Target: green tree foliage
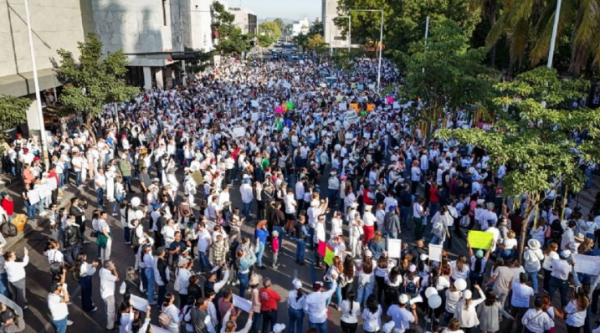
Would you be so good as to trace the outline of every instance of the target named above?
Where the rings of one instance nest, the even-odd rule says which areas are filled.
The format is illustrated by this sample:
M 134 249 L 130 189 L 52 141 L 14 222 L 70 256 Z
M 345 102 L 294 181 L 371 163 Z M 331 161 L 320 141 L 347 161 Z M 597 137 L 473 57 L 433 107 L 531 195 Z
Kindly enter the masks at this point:
M 286 26 L 285 24 L 281 18 L 276 18 L 276 19 L 272 21 L 275 23 L 281 32 L 283 32 L 284 31 Z
M 319 22 L 321 21 L 315 21 L 311 26 L 307 34 L 298 34 L 300 35 L 294 37 L 294 43 L 297 45 L 302 46 L 303 50 L 310 49 L 308 43 L 312 36 L 319 35 L 321 36 L 321 40 L 323 40 L 324 31 L 323 30 L 323 25 Z M 316 45 L 314 40 L 313 42 L 313 47 Z
M 324 40 L 322 35 L 318 34 L 317 34 L 310 36 L 307 41 L 307 48 L 310 50 L 316 51 L 317 53 L 321 53 L 326 50 L 327 44 Z
M 573 100 L 586 96 L 589 88 L 589 82 L 580 80 L 561 80 L 555 70 L 542 67 L 518 75 L 514 81 L 499 83 L 494 86 L 499 96 L 492 100 L 502 110 L 500 119 L 489 132 L 478 129 L 443 130 L 438 133 L 439 137 L 446 139 L 453 138 L 464 144 L 474 144 L 489 152 L 491 168 L 496 169 L 502 165 L 506 166 L 507 172 L 504 178 L 504 195 L 517 199 L 524 195 L 530 200 L 527 205 L 525 221 L 528 222 L 539 206 L 546 198 L 545 191 L 556 188 L 561 184 L 576 192 L 582 189 L 584 177 L 580 168 L 581 161 L 600 162 L 600 157 L 597 153 L 597 148 L 600 144 L 600 109 L 593 110 L 582 108 L 571 110 L 569 106 Z M 571 138 L 574 132 L 583 133 L 588 132 L 587 140 L 578 144 Z M 524 224 L 521 239 L 525 239 L 528 226 Z M 522 258 L 523 242 L 521 242 L 519 258 Z
M 186 71 L 190 71 L 194 73 L 198 73 L 203 71 L 210 65 L 210 61 L 212 58 L 212 52 L 204 52 L 199 50 L 195 50 L 191 48 L 185 47 L 185 52 L 196 52 L 197 56 L 194 60 L 186 60 Z
M 406 83 L 403 93 L 407 99 L 412 100 L 421 99 L 425 106 L 419 115 L 422 119 L 431 123 L 430 130 L 437 125 L 438 118 L 442 116 L 444 107 L 451 111 L 456 108 L 479 104 L 491 97 L 494 76 L 494 72 L 483 64 L 488 50 L 484 48 L 473 49 L 469 47 L 469 33 L 455 22 L 450 20 L 445 20 L 433 27 L 426 47 L 423 41 L 415 42 L 410 45 L 410 55 L 404 55 L 406 67 Z
M 554 18 L 556 14 L 556 1 L 540 1 L 532 0 L 510 1 L 506 0 L 502 2 L 502 13 L 490 31 L 487 38 L 488 45 L 496 44 L 503 35 L 508 36 L 510 47 L 511 64 L 528 56 L 530 64 L 535 65 L 547 57 L 550 43 Z M 564 0 L 561 7 L 560 18 L 557 33 L 557 40 L 566 35 L 570 46 L 570 58 L 568 72 L 577 76 L 586 68 L 591 68 L 593 64 L 600 63 L 600 12 L 600 0 Z
M 80 54 L 78 61 L 74 60 L 72 52 L 62 49 L 57 50 L 60 57 L 60 66 L 57 70 L 58 79 L 64 87 L 60 99 L 63 106 L 62 112 L 70 113 L 81 112 L 88 112 L 87 123 L 90 128 L 92 119 L 100 113 L 105 105 L 112 103 L 117 103 L 131 98 L 139 92 L 139 88 L 126 85 L 124 75 L 128 72 L 126 57 L 121 50 L 109 54 L 103 58 L 102 53 L 102 43 L 95 34 L 91 33 L 88 37 L 88 42 L 79 42 L 78 47 Z
M 240 54 L 249 51 L 251 47 L 249 36 L 243 34 L 240 28 L 237 27 L 233 24 L 235 16 L 231 13 L 227 11 L 225 7 L 219 2 L 215 1 L 211 6 L 211 9 L 213 17 L 212 27 L 218 31 L 219 35 L 219 41 L 215 49 L 218 53 L 223 55 Z
M 469 0 L 405 0 L 399 1 L 377 0 L 339 0 L 338 8 L 341 15 L 350 15 L 352 19 L 352 40 L 356 43 L 365 44 L 379 40 L 380 28 L 380 12 L 351 12 L 346 14 L 349 9 L 384 9 L 384 43 L 385 47 L 384 54 L 392 59 L 400 68 L 404 69 L 402 53 L 408 52 L 408 47 L 411 43 L 422 40 L 425 32 L 426 17 L 430 15 L 430 27 L 434 27 L 446 19 L 451 19 L 457 22 L 470 35 L 480 19 L 479 15 L 474 15 L 468 10 Z M 348 28 L 347 20 L 339 20 L 335 23 L 346 33 Z
M 267 47 L 271 45 L 283 35 L 279 27 L 275 21 L 268 21 L 260 24 L 258 30 L 258 38 L 260 46 Z
M 13 128 L 17 126 L 26 122 L 27 118 L 26 113 L 30 106 L 32 102 L 29 98 L 6 95 L 0 97 L 0 132 Z

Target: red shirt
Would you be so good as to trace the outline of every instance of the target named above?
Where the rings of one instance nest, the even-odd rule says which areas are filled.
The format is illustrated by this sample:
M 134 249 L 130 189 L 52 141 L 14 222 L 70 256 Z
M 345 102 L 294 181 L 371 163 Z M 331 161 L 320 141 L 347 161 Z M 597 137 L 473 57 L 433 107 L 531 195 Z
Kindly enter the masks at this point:
M 437 203 L 439 202 L 439 198 L 437 192 L 437 188 L 435 188 L 431 187 L 429 190 L 430 194 L 429 201 L 433 203 Z
M 5 211 L 8 216 L 12 216 L 14 212 L 14 202 L 10 200 L 4 199 L 3 198 L 1 205 L 2 207 Z
M 262 288 L 259 293 L 259 294 L 261 301 L 261 311 L 264 311 L 277 310 L 277 302 L 281 301 L 281 298 L 279 294 L 275 291 L 269 288 Z

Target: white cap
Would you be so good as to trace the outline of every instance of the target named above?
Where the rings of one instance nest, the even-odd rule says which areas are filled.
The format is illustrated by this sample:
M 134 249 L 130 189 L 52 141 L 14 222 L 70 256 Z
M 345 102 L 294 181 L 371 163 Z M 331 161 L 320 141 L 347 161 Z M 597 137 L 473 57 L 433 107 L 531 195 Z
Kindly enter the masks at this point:
M 428 255 L 423 253 L 423 254 L 420 255 L 420 260 L 423 261 L 427 260 L 428 259 Z
M 472 292 L 468 289 L 463 292 L 463 298 L 466 299 L 471 299 L 472 297 Z
M 399 300 L 400 304 L 407 304 L 409 300 L 409 298 L 407 294 L 402 294 L 399 296 Z
M 302 288 L 302 282 L 297 279 L 294 279 L 292 282 L 292 283 L 296 289 L 298 289 Z

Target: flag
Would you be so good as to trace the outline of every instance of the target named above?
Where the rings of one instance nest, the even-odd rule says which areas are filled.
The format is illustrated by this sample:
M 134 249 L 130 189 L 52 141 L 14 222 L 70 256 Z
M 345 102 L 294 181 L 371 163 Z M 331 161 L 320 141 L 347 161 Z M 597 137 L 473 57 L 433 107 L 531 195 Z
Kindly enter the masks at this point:
M 335 254 L 333 250 L 329 245 L 322 241 L 319 241 L 317 251 L 319 255 L 323 257 L 323 261 L 328 265 L 331 266 L 333 261 L 333 259 L 335 256 Z

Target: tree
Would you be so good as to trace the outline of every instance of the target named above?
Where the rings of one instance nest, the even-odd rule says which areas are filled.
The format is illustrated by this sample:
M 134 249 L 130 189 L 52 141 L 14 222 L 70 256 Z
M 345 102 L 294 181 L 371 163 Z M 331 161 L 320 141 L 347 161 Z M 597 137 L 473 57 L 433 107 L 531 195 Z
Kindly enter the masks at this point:
M 420 111 L 419 117 L 428 123 L 428 132 L 432 132 L 438 124 L 438 120 L 443 114 L 444 109 L 451 110 L 467 106 L 480 104 L 491 96 L 494 77 L 494 71 L 482 64 L 488 51 L 486 47 L 474 49 L 469 47 L 469 34 L 455 22 L 450 20 L 444 20 L 431 29 L 431 35 L 427 42 L 427 47 L 422 41 L 411 43 L 409 51 L 411 55 L 404 55 L 406 67 L 406 83 L 403 92 L 408 101 L 420 98 L 425 107 Z
M 283 32 L 284 31 L 286 26 L 282 19 L 280 18 L 276 18 L 273 22 L 275 23 L 281 32 Z
M 307 48 L 314 51 L 318 54 L 322 53 L 326 48 L 327 44 L 324 40 L 322 35 L 318 34 L 309 37 L 307 41 Z
M 26 113 L 32 102 L 29 98 L 6 95 L 0 97 L 0 132 L 3 132 L 8 129 L 11 129 L 27 121 L 27 117 Z
M 556 70 L 541 67 L 518 75 L 514 81 L 495 84 L 499 96 L 492 100 L 503 110 L 499 121 L 488 132 L 478 129 L 443 130 L 438 133 L 439 137 L 446 139 L 457 139 L 460 143 L 477 145 L 489 153 L 491 168 L 496 170 L 499 166 L 506 165 L 507 172 L 503 180 L 505 197 L 514 198 L 518 203 L 525 194 L 527 199 L 518 258 L 522 258 L 528 225 L 545 199 L 548 190 L 557 190 L 561 185 L 565 191 L 580 191 L 583 185 L 584 176 L 580 168 L 582 161 L 599 163 L 600 159 L 596 149 L 600 143 L 600 109 L 593 110 L 582 108 L 570 110 L 571 101 L 586 96 L 589 88 L 589 82 L 581 80 L 561 80 L 558 76 Z M 586 140 L 578 144 L 571 138 L 574 132 L 587 132 Z
M 505 33 L 510 43 L 510 51 L 511 65 L 528 55 L 530 65 L 536 65 L 548 55 L 554 19 L 556 12 L 556 1 L 522 0 L 524 1 L 504 1 L 502 13 L 490 31 L 487 38 L 488 45 L 494 45 Z M 598 42 L 600 38 L 600 0 L 589 0 L 585 1 L 573 0 L 566 0 L 562 3 L 557 34 L 557 42 L 566 37 L 570 46 L 570 56 L 568 72 L 574 75 L 579 75 L 583 69 L 592 67 L 591 58 L 595 64 L 600 63 L 600 48 Z
M 92 120 L 101 113 L 105 106 L 112 103 L 118 103 L 133 97 L 139 92 L 139 88 L 126 85 L 124 75 L 128 72 L 126 57 L 121 50 L 108 54 L 103 60 L 102 49 L 102 43 L 95 34 L 89 33 L 87 42 L 78 42 L 78 48 L 81 53 L 77 63 L 71 52 L 63 49 L 57 51 L 60 58 L 60 66 L 57 70 L 57 76 L 63 87 L 60 101 L 63 106 L 61 112 L 66 113 L 87 112 L 86 124 L 91 135 L 95 136 L 92 127 Z
M 217 30 L 219 35 L 219 42 L 215 49 L 219 53 L 223 55 L 240 54 L 247 51 L 251 48 L 249 36 L 243 34 L 240 28 L 237 27 L 233 24 L 235 16 L 226 10 L 226 8 L 219 2 L 215 1 L 211 6 L 211 10 L 213 18 L 212 28 Z
M 186 71 L 190 72 L 197 73 L 204 71 L 208 66 L 209 62 L 212 58 L 212 52 L 204 52 L 199 50 L 195 50 L 191 48 L 185 47 L 185 52 L 196 52 L 196 58 L 191 60 L 186 60 Z
M 267 47 L 277 40 L 282 37 L 282 33 L 277 24 L 273 21 L 269 21 L 259 24 L 259 43 L 263 47 Z

